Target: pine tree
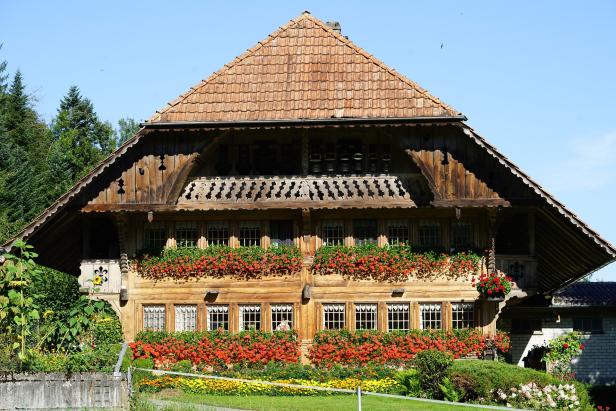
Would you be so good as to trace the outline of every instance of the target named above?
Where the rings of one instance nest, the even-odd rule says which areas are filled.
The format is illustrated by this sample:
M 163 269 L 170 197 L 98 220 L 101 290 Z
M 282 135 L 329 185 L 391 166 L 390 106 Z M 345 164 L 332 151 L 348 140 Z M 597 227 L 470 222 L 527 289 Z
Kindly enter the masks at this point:
M 109 123 L 100 121 L 90 100 L 81 96 L 78 87 L 72 86 L 65 97 L 61 101 L 57 116 L 52 123 L 52 131 L 54 140 L 49 155 L 49 166 L 52 197 L 57 197 L 63 193 L 114 150 L 116 145 L 113 129 Z

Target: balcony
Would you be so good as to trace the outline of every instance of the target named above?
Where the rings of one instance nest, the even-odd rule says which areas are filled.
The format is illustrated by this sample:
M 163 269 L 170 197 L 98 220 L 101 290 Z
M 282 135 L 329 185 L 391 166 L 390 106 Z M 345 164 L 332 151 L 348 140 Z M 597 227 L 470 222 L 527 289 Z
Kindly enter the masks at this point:
M 122 276 L 119 259 L 88 259 L 81 261 L 79 281 L 80 287 L 85 288 L 94 289 L 97 293 L 104 294 L 119 294 L 121 289 Z
M 496 255 L 496 268 L 512 278 L 520 289 L 536 288 L 537 263 L 535 258 L 527 255 Z

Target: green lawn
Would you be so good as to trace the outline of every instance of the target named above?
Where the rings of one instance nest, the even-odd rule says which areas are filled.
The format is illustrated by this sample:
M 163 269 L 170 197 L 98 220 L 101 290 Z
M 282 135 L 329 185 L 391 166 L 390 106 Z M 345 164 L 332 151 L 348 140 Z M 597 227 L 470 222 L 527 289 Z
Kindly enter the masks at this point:
M 177 402 L 183 404 L 178 406 L 163 408 L 169 411 L 199 411 L 198 407 L 192 407 L 187 404 L 212 405 L 246 410 L 263 411 L 299 411 L 314 410 L 357 411 L 357 400 L 356 396 L 338 395 L 318 397 L 296 396 L 238 396 L 200 395 L 171 392 L 162 392 L 157 394 L 151 394 L 142 398 Z M 454 405 L 443 405 L 416 401 L 369 396 L 364 396 L 362 400 L 362 411 L 396 411 L 419 410 L 434 411 L 477 410 L 480 408 L 462 407 Z

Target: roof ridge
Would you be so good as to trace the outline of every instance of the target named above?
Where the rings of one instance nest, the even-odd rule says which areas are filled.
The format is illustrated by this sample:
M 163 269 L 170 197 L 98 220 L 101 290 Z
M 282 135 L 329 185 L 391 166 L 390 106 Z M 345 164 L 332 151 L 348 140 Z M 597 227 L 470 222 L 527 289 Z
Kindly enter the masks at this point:
M 363 56 L 381 68 L 401 81 L 414 88 L 425 97 L 442 106 L 454 113 L 462 114 L 460 112 L 442 101 L 412 80 L 389 66 L 379 59 L 362 48 L 342 34 L 334 30 L 321 20 L 308 13 L 309 14 L 303 16 L 318 24 L 321 28 L 333 35 L 339 40 L 341 40 L 344 44 Z
M 303 20 L 310 20 L 323 30 L 346 46 L 395 78 L 418 92 L 423 97 L 431 101 L 436 105 L 448 111 L 453 115 L 462 113 L 442 101 L 415 82 L 403 75 L 357 45 L 346 37 L 331 28 L 323 21 L 317 18 L 307 11 L 303 11 L 298 17 L 293 18 L 250 48 L 246 49 L 243 53 L 236 57 L 231 61 L 225 64 L 218 70 L 189 88 L 188 90 L 169 102 L 150 117 L 149 122 L 154 122 L 159 120 L 163 114 L 179 104 L 199 89 L 225 73 L 239 63 L 252 55 L 261 48 L 275 39 L 282 33 Z

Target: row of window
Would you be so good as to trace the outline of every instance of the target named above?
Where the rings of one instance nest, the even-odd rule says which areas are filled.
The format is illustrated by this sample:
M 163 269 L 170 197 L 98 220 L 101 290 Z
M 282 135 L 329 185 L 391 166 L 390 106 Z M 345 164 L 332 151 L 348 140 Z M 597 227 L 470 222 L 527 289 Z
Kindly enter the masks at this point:
M 538 318 L 513 318 L 511 325 L 511 334 L 531 334 L 542 331 L 543 325 L 542 319 Z M 572 320 L 572 327 L 574 331 L 578 331 L 584 333 L 603 333 L 603 319 L 600 317 L 574 317 Z
M 440 220 L 419 220 L 417 227 L 417 245 L 421 247 L 438 247 L 442 245 L 442 229 Z M 352 235 L 355 245 L 377 244 L 379 235 L 377 219 L 354 219 L 352 223 Z M 321 237 L 324 245 L 336 246 L 344 244 L 346 233 L 344 220 L 324 220 L 321 224 Z M 283 245 L 292 245 L 294 236 L 293 221 L 289 220 L 271 220 L 269 224 L 269 230 L 272 246 Z M 465 249 L 473 247 L 474 242 L 471 222 L 461 221 L 453 221 L 451 225 L 451 246 L 458 249 Z M 238 236 L 240 246 L 261 246 L 262 230 L 262 223 L 258 221 L 239 221 Z M 197 222 L 176 222 L 175 227 L 175 238 L 177 247 L 196 247 L 200 236 Z M 388 244 L 409 244 L 411 240 L 410 220 L 388 220 L 386 224 L 386 231 Z M 144 232 L 144 247 L 150 249 L 161 249 L 165 247 L 167 240 L 167 231 L 164 223 L 153 223 L 146 225 Z M 230 234 L 229 223 L 222 221 L 213 221 L 206 224 L 205 234 L 208 245 L 229 245 Z
M 409 303 L 387 303 L 387 330 L 407 331 L 411 329 L 411 309 Z M 324 303 L 322 307 L 322 329 L 344 329 L 347 323 L 347 305 L 343 303 Z M 378 303 L 360 303 L 354 305 L 354 322 L 356 330 L 377 330 Z M 240 331 L 251 329 L 259 330 L 263 329 L 262 314 L 262 306 L 258 304 L 239 305 L 238 325 Z M 294 324 L 294 309 L 293 304 L 272 304 L 270 308 L 271 330 L 285 330 L 292 329 Z M 474 303 L 451 303 L 451 324 L 454 329 L 470 328 L 475 326 Z M 419 322 L 419 329 L 442 329 L 442 304 L 438 303 L 419 304 L 420 315 Z M 175 331 L 197 331 L 197 305 L 175 305 Z M 146 305 L 143 309 L 143 328 L 151 330 L 166 330 L 166 305 Z M 214 330 L 218 329 L 229 330 L 229 305 L 207 305 L 206 313 L 207 317 L 206 324 L 207 330 Z

